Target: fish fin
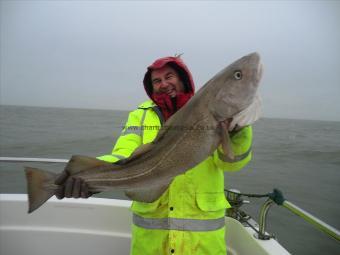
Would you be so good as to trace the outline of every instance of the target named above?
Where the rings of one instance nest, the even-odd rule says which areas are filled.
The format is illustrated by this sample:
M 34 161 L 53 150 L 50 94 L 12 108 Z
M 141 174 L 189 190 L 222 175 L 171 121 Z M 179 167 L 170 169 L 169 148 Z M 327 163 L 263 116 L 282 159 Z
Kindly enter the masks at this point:
M 112 169 L 115 166 L 109 163 L 92 157 L 76 155 L 73 155 L 66 166 L 65 169 L 71 176 L 88 170 L 93 170 L 91 169 L 96 168 L 99 172 L 101 167 L 106 166 L 110 166 Z
M 224 154 L 230 159 L 232 160 L 236 157 L 235 156 L 232 149 L 231 143 L 231 139 L 229 134 L 228 129 L 226 125 L 220 124 L 221 128 L 221 143 Z
M 169 184 L 166 185 L 153 187 L 149 187 L 144 189 L 134 189 L 126 190 L 125 192 L 126 196 L 135 201 L 149 203 L 153 202 L 159 198 L 166 190 L 168 188 Z
M 49 184 L 54 184 L 54 180 L 57 178 L 57 174 L 47 171 L 35 168 L 25 167 L 26 178 L 27 182 L 27 186 L 28 200 L 29 206 L 28 213 L 32 212 L 38 208 L 43 204 L 51 197 L 53 196 L 55 191 L 52 189 L 47 189 L 43 187 Z
M 131 157 L 138 157 L 143 154 L 148 152 L 149 151 L 153 148 L 153 144 L 151 143 L 146 143 L 148 144 L 144 144 L 140 146 L 132 153 Z

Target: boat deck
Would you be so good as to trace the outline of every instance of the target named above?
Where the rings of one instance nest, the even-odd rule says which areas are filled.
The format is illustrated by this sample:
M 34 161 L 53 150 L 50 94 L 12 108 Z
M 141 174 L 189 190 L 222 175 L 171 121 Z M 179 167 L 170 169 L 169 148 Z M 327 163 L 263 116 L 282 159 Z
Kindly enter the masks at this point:
M 81 199 L 68 199 L 58 200 L 52 197 L 43 207 L 31 214 L 27 214 L 27 194 L 0 194 L 0 255 L 16 255 L 20 254 L 31 255 L 47 254 L 52 255 L 68 254 L 79 255 L 89 254 L 104 255 L 120 255 L 129 254 L 131 234 L 130 229 L 132 216 L 129 210 L 131 201 L 111 199 L 91 198 L 85 200 Z M 254 238 L 254 231 L 248 227 L 244 227 L 240 222 L 226 216 L 226 228 L 228 232 L 227 239 L 228 255 L 274 255 L 285 255 L 289 254 L 278 242 L 272 239 L 265 241 Z

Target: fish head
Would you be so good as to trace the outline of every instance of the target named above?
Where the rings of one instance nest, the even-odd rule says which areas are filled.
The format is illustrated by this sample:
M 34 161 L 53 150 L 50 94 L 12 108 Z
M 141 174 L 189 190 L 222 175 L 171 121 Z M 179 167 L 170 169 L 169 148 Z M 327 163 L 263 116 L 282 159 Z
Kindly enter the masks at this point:
M 231 64 L 214 76 L 210 82 L 212 86 L 211 93 L 209 93 L 212 98 L 209 103 L 209 107 L 212 113 L 218 121 L 220 121 L 231 118 L 252 104 L 257 94 L 257 90 L 262 76 L 262 69 L 263 69 L 259 53 L 254 52 L 241 58 Z

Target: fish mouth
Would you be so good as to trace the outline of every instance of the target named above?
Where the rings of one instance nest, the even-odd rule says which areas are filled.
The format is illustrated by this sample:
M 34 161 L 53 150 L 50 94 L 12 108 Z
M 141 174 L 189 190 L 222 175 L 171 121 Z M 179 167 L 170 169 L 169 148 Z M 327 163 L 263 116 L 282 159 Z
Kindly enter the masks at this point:
M 256 82 L 259 83 L 262 77 L 263 73 L 263 65 L 260 61 L 257 68 L 256 77 Z
M 263 65 L 261 61 L 261 57 L 260 57 L 259 53 L 255 52 L 248 55 L 250 62 L 254 64 L 255 67 L 256 65 L 256 69 L 254 73 L 255 83 L 258 85 L 262 77 L 263 71 Z

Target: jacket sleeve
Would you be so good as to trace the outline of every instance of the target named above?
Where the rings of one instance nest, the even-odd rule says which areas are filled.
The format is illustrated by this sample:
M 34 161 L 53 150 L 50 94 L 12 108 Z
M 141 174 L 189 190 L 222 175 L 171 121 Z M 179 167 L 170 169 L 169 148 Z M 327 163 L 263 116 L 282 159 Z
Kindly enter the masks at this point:
M 111 163 L 113 163 L 121 159 L 124 159 L 130 156 L 136 148 L 138 148 L 142 143 L 142 125 L 141 120 L 142 122 L 143 109 L 137 109 L 129 114 L 129 116 L 124 128 L 120 136 L 117 140 L 115 145 L 111 153 L 111 154 L 99 156 L 98 159 Z
M 246 126 L 240 130 L 235 133 L 231 133 L 231 145 L 235 158 L 232 160 L 225 156 L 222 149 L 221 144 L 218 148 L 214 153 L 213 156 L 214 161 L 218 168 L 227 171 L 236 171 L 241 169 L 251 160 L 252 156 L 252 126 Z

